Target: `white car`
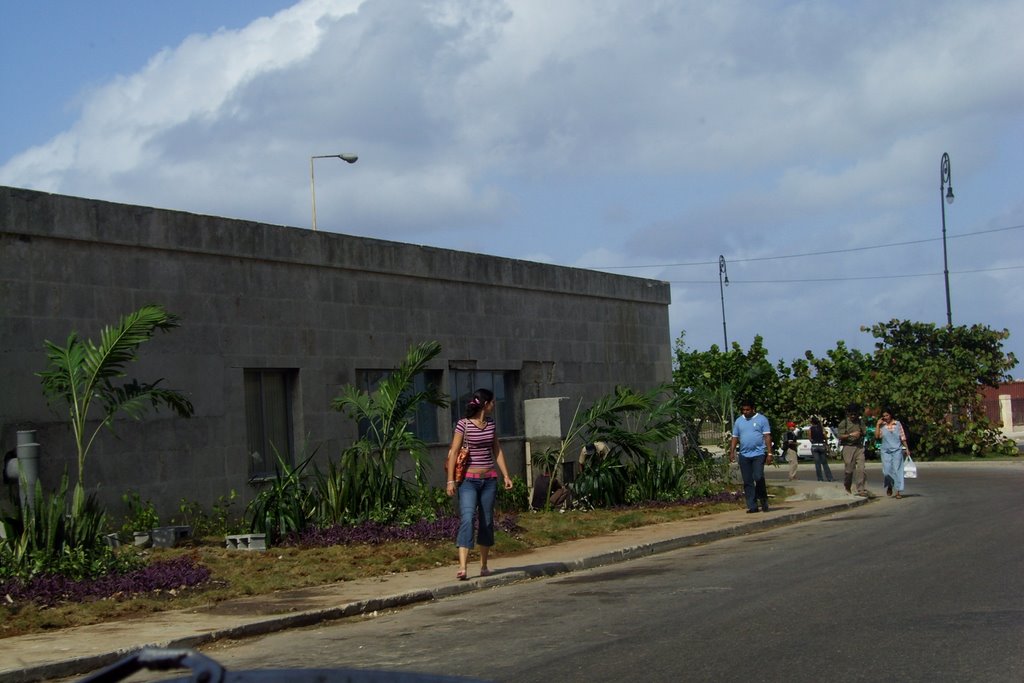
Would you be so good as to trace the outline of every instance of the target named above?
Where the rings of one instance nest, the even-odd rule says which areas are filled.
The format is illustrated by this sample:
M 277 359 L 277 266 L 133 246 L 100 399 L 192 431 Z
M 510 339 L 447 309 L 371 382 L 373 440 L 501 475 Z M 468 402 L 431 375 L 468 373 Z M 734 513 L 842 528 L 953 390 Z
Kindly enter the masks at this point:
M 797 442 L 797 455 L 798 459 L 813 460 L 813 455 L 811 449 L 811 442 L 809 438 L 800 438 Z M 828 453 L 834 454 L 839 452 L 839 442 L 836 429 L 830 427 L 824 427 L 826 438 L 828 442 Z M 800 428 L 800 433 L 801 437 L 808 437 L 810 433 L 810 425 Z

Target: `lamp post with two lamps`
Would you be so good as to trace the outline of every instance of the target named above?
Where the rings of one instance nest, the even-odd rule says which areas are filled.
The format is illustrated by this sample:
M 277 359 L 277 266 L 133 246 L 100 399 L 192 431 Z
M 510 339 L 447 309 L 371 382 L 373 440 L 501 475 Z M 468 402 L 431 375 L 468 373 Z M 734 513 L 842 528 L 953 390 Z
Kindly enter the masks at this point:
M 952 327 L 949 280 L 948 261 L 947 255 L 946 236 L 945 203 L 953 204 L 954 196 L 951 183 L 951 168 L 949 154 L 943 152 L 940 163 L 940 204 L 942 216 L 942 229 L 944 273 L 947 327 Z
M 319 155 L 310 157 L 311 192 L 312 204 L 312 230 L 317 231 L 317 222 L 315 188 L 314 159 L 331 158 L 338 158 L 350 164 L 354 163 L 358 160 L 358 156 L 354 154 L 343 153 L 341 154 Z

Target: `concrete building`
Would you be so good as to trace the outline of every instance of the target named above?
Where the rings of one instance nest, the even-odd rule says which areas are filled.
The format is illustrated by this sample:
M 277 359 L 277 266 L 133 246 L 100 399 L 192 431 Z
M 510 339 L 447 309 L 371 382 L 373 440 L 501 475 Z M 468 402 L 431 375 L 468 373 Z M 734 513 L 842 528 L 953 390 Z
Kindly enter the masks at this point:
M 444 349 L 420 381 L 437 383 L 446 393 L 463 397 L 478 385 L 493 388 L 499 397 L 498 427 L 513 473 L 524 474 L 523 400 L 563 396 L 588 403 L 620 384 L 643 390 L 671 380 L 668 283 L 428 247 L 0 187 L 0 448 L 14 449 L 16 430 L 36 429 L 42 449 L 40 476 L 48 487 L 56 484 L 65 467 L 74 478 L 75 459 L 66 420 L 45 402 L 36 373 L 46 368 L 44 339 L 62 343 L 72 330 L 96 340 L 102 327 L 147 303 L 157 303 L 181 318 L 181 327 L 144 344 L 128 375 L 146 382 L 165 377 L 165 385 L 186 392 L 196 407 L 191 420 L 157 412 L 139 422 L 118 418 L 115 434 L 101 433 L 86 463 L 86 482 L 113 511 L 119 511 L 121 493 L 133 489 L 167 515 L 184 499 L 208 506 L 233 489 L 247 503 L 260 479 L 273 472 L 272 445 L 294 459 L 305 441 L 321 445 L 318 460 L 334 458 L 357 437 L 359 426 L 329 406 L 343 384 L 371 387 L 382 373 L 396 366 L 413 344 L 434 339 Z M 414 429 L 431 444 L 434 482 L 442 482 L 441 466 L 457 407 L 450 410 L 427 408 L 418 415 Z

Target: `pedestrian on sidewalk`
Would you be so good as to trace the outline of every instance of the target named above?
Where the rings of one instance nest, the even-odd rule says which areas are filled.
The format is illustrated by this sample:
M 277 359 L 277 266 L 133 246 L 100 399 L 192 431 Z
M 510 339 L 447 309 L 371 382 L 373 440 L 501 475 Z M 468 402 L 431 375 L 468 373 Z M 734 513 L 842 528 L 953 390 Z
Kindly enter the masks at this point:
M 788 479 L 792 482 L 796 477 L 798 466 L 798 445 L 799 433 L 795 422 L 791 421 L 787 423 L 787 431 L 784 438 L 784 445 L 781 460 L 788 464 Z
M 497 491 L 498 469 L 503 477 L 505 490 L 511 489 L 513 484 L 508 472 L 504 454 L 497 436 L 495 423 L 491 416 L 495 406 L 494 393 L 482 387 L 476 391 L 467 406 L 464 419 L 459 420 L 455 427 L 447 461 L 447 495 L 454 496 L 456 492 L 455 469 L 457 456 L 464 440 L 469 446 L 469 463 L 465 478 L 458 486 L 460 524 L 456 541 L 460 567 L 456 577 L 459 581 L 468 579 L 468 553 L 474 546 L 474 515 L 479 522 L 475 540 L 480 546 L 480 576 L 489 576 L 488 559 L 490 549 L 494 544 L 493 512 Z
M 828 450 L 825 432 L 818 417 L 812 417 L 809 432 L 809 438 L 811 442 L 811 450 L 814 461 L 817 481 L 824 481 L 833 482 L 833 476 L 828 461 Z
M 764 466 L 772 463 L 772 446 L 771 431 L 768 419 L 756 411 L 753 400 L 748 399 L 741 402 L 741 416 L 737 418 L 733 426 L 730 453 L 730 461 L 739 463 L 744 489 L 748 514 L 758 512 L 758 503 L 764 513 L 769 511 L 764 473 Z
M 892 496 L 895 488 L 895 498 L 901 499 L 904 488 L 904 453 L 909 456 L 909 450 L 905 431 L 901 423 L 893 418 L 891 410 L 884 408 L 876 431 L 881 440 L 881 455 L 883 478 L 887 496 Z
M 838 429 L 844 464 L 844 486 L 847 493 L 852 493 L 851 488 L 855 486 L 857 495 L 867 496 L 864 448 L 865 427 L 861 415 L 860 406 L 856 404 L 850 404 L 847 408 L 845 419 L 840 422 Z

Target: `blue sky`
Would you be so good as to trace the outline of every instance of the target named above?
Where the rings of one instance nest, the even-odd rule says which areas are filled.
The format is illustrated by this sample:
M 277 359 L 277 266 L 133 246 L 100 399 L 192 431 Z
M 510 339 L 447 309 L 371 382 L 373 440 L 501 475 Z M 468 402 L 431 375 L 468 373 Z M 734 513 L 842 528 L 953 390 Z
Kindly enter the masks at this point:
M 361 155 L 352 167 L 330 158 L 315 162 L 319 229 L 658 278 L 672 282 L 671 337 L 699 350 L 723 341 L 717 257 L 725 256 L 730 284 L 724 295 L 729 337 L 746 347 L 760 333 L 773 357 L 791 360 L 808 349 L 821 356 L 839 340 L 867 351 L 874 340 L 859 327 L 898 317 L 944 324 L 939 162 L 949 152 L 956 203 L 946 208 L 953 322 L 1010 329 L 1007 349 L 1024 359 L 1024 255 L 1024 90 L 1020 86 L 1024 5 L 1018 0 L 949 0 L 859 3 L 617 0 L 308 0 L 40 1 L 0 4 L 0 82 L 4 103 L 0 133 L 0 184 L 308 228 L 310 224 L 309 156 L 347 151 Z

